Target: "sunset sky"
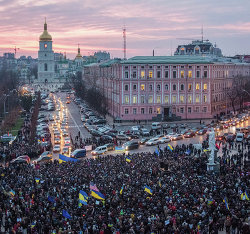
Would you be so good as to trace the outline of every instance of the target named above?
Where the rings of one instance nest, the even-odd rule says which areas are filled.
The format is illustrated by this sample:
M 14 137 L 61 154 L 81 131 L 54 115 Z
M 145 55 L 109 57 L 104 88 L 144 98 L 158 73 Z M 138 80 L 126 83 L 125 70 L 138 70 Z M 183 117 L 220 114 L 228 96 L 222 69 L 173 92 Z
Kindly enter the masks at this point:
M 137 55 L 151 55 L 154 48 L 156 55 L 169 55 L 176 49 L 177 45 L 189 42 L 178 38 L 200 39 L 202 24 L 204 28 L 204 38 L 216 44 L 221 48 L 224 55 L 250 54 L 250 0 L 141 0 L 36 0 L 0 0 L 0 56 L 5 52 L 14 52 L 14 46 L 21 48 L 17 53 L 17 58 L 21 55 L 30 55 L 36 58 L 38 49 L 39 37 L 43 30 L 44 18 L 47 17 L 48 31 L 53 37 L 53 48 L 55 52 L 66 52 L 69 58 L 73 58 L 77 52 L 77 44 L 80 44 L 82 55 L 88 55 L 99 50 L 106 50 L 114 57 L 123 57 L 123 45 L 122 28 L 125 23 L 127 31 L 127 58 Z

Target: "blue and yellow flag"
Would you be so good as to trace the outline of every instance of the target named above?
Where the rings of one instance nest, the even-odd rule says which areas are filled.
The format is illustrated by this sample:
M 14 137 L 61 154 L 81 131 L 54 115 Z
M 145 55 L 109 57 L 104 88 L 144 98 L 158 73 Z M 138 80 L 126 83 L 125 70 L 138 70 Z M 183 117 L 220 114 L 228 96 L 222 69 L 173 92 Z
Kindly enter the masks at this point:
M 92 196 L 97 199 L 104 200 L 105 200 L 105 196 L 100 192 L 94 191 L 96 190 L 91 190 L 91 196 Z
M 229 210 L 229 206 L 227 202 L 226 198 L 224 198 L 223 201 L 224 202 L 227 209 Z
M 249 200 L 249 197 L 247 191 L 245 191 L 245 196 L 246 200 Z
M 32 229 L 35 227 L 36 223 L 36 221 L 34 221 L 33 223 L 32 221 L 31 228 Z
M 121 196 L 123 191 L 124 186 L 122 186 L 120 192 Z
M 156 155 L 159 156 L 160 156 L 160 153 L 157 147 L 155 150 Z
M 212 199 L 208 199 L 208 205 L 212 205 L 213 204 L 213 200 Z
M 40 178 L 35 178 L 36 183 L 39 183 L 40 182 Z
M 80 189 L 79 196 L 79 202 L 85 205 L 87 205 L 88 199 L 89 198 L 86 192 L 85 192 L 81 190 Z
M 168 145 L 168 149 L 171 151 L 173 151 L 173 147 L 169 144 Z
M 11 190 L 9 191 L 11 192 L 9 192 L 11 196 L 15 196 L 15 191 Z
M 131 162 L 131 158 L 128 156 L 126 156 L 126 162 L 130 162 L 129 163 Z
M 153 193 L 152 189 L 148 186 L 145 186 L 144 189 L 144 191 L 150 194 L 151 196 Z
M 59 163 L 66 162 L 76 162 L 80 160 L 72 158 L 71 158 L 61 154 L 59 154 Z
M 116 145 L 115 150 L 117 153 L 124 153 L 125 151 L 126 150 L 122 147 L 117 147 Z

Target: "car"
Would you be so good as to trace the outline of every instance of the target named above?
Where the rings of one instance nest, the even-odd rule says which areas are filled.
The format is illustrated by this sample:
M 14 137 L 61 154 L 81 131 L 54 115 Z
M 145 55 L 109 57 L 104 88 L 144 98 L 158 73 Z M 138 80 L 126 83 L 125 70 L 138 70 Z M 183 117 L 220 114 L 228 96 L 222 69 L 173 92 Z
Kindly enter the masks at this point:
M 39 156 L 41 157 L 45 156 L 52 157 L 52 156 L 51 152 L 47 151 L 45 151 Z
M 30 163 L 30 157 L 27 155 L 23 155 L 18 157 L 17 158 L 12 160 L 11 163 L 28 163 L 26 164 Z
M 70 138 L 69 137 L 65 137 L 64 140 L 65 143 L 70 143 Z
M 176 134 L 174 135 L 170 138 L 174 141 L 183 139 L 183 135 L 181 134 Z
M 149 131 L 145 128 L 142 128 L 141 131 L 141 135 L 144 136 L 150 136 L 150 135 Z
M 133 135 L 132 133 L 129 137 L 129 139 L 139 139 L 139 135 L 133 133 Z
M 108 135 L 102 135 L 101 138 L 102 140 L 111 141 L 113 140 L 113 137 Z
M 86 120 L 85 116 L 81 116 L 81 121 L 83 122 L 87 121 Z
M 201 129 L 196 133 L 199 135 L 203 135 L 208 131 L 205 129 Z
M 166 129 L 170 127 L 169 124 L 166 123 L 162 125 L 163 129 Z
M 67 99 L 66 104 L 70 104 L 71 102 L 72 101 L 68 100 Z
M 61 138 L 61 134 L 58 132 L 54 132 L 54 138 Z
M 67 147 L 63 147 L 62 150 L 62 154 L 65 154 L 63 155 L 67 154 L 68 156 L 69 152 L 69 148 Z
M 159 139 L 157 138 L 153 138 L 149 140 L 145 143 L 147 144 L 145 145 L 150 146 L 159 144 Z
M 170 142 L 172 140 L 167 136 L 165 136 L 159 139 L 159 143 L 162 144 Z
M 152 130 L 162 129 L 161 128 L 161 123 L 157 122 L 153 122 L 151 126 Z
M 244 139 L 244 134 L 242 133 L 237 133 L 236 136 L 235 140 L 236 138 L 236 142 L 242 142 Z
M 195 136 L 195 133 L 191 131 L 189 132 L 188 132 L 185 134 L 184 135 L 185 138 L 191 138 Z
M 70 150 L 71 148 L 71 144 L 69 143 L 65 143 L 64 146 L 65 147 L 69 148 Z
M 61 140 L 60 138 L 56 137 L 54 139 L 54 144 L 60 144 Z
M 221 141 L 225 140 L 225 136 L 221 135 L 220 136 L 216 136 L 215 139 L 217 141 Z
M 101 146 L 100 146 L 95 149 L 96 150 L 91 151 L 91 153 L 94 157 L 94 155 L 98 155 L 103 154 L 108 151 L 107 146 L 105 145 Z
M 140 126 L 132 126 L 131 129 L 131 131 L 139 131 L 140 130 Z
M 138 142 L 142 145 L 143 145 L 150 139 L 148 138 L 143 138 Z
M 131 140 L 133 141 L 129 141 L 123 144 L 123 148 L 126 150 L 130 150 L 137 149 L 139 148 L 139 144 L 138 141 Z
M 52 161 L 53 160 L 52 157 L 44 155 L 45 156 L 40 156 L 38 159 L 33 161 L 35 164 L 43 163 Z
M 228 129 L 229 125 L 228 124 L 224 124 L 223 128 L 226 129 Z
M 75 158 L 81 158 L 86 156 L 86 149 L 78 149 L 74 150 L 71 154 L 70 157 Z
M 109 143 L 104 145 L 107 146 L 107 150 L 110 151 L 111 151 L 115 150 L 115 145 L 113 143 Z
M 59 152 L 60 152 L 60 145 L 55 145 L 53 149 L 53 151 L 54 153 Z
M 67 137 L 68 136 L 68 132 L 67 131 L 63 131 L 62 133 L 63 137 Z
M 123 134 L 119 134 L 117 135 L 116 136 L 117 140 L 129 140 L 129 137 L 127 135 Z

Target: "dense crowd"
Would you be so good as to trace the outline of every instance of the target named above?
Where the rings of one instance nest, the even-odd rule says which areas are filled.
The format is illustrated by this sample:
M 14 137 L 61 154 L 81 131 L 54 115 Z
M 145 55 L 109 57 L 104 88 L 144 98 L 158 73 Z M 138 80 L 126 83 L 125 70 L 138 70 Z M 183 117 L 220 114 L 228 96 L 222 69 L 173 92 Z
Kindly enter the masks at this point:
M 88 159 L 73 163 L 60 163 L 56 161 L 34 168 L 29 165 L 11 165 L 5 168 L 0 168 L 0 182 L 1 186 L 0 195 L 0 226 L 5 233 L 151 233 L 216 233 L 220 230 L 226 230 L 228 234 L 236 230 L 240 233 L 249 233 L 249 203 L 247 199 L 241 200 L 241 191 L 249 193 L 249 167 L 237 156 L 240 155 L 244 158 L 248 151 L 244 148 L 236 152 L 229 148 L 228 144 L 223 144 L 223 156 L 219 159 L 220 165 L 220 173 L 207 173 L 206 169 L 207 155 L 200 152 L 200 157 L 192 145 L 177 146 L 172 152 L 169 148 L 159 150 L 159 154 L 155 153 L 137 153 L 129 155 L 131 162 L 126 162 L 126 155 L 120 155 L 101 157 L 94 159 Z M 79 191 L 82 190 L 90 194 L 89 186 L 92 181 L 104 196 L 106 200 L 99 200 L 89 195 L 87 205 L 79 206 Z M 152 190 L 152 195 L 143 190 L 146 185 Z M 67 211 L 71 218 L 66 218 L 62 214 L 63 210 Z M 230 157 L 233 151 L 236 156 Z M 223 200 L 227 201 L 228 207 Z

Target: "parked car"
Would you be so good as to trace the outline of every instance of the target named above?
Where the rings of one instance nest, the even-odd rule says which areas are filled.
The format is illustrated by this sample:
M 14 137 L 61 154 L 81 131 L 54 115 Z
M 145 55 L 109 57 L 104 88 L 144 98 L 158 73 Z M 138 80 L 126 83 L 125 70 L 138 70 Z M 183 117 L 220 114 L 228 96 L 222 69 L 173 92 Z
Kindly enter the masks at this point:
M 94 157 L 94 155 L 98 155 L 103 154 L 108 151 L 107 146 L 105 145 L 101 146 L 100 146 L 95 149 L 96 150 L 91 151 L 91 153 Z
M 172 140 L 167 136 L 165 136 L 159 139 L 159 143 L 162 144 L 170 142 Z
M 69 153 L 69 147 L 65 147 L 65 145 L 62 149 L 62 154 L 63 154 L 66 155 L 64 154 L 68 155 Z
M 109 143 L 104 145 L 106 146 L 108 151 L 112 151 L 115 150 L 115 145 L 113 143 Z
M 53 160 L 52 157 L 44 155 L 45 156 L 41 156 L 36 160 L 34 160 L 35 165 L 36 164 L 49 162 Z
M 141 135 L 144 136 L 150 136 L 150 135 L 149 131 L 145 128 L 142 128 L 141 131 Z
M 144 144 L 150 139 L 148 138 L 142 138 L 139 142 L 142 146 Z
M 185 138 L 191 138 L 195 136 L 195 133 L 191 131 L 189 132 L 188 132 L 185 134 L 184 135 Z
M 86 155 L 86 149 L 77 149 L 75 150 L 71 153 L 70 157 L 75 158 L 79 158 L 87 156 Z
M 60 152 L 60 145 L 55 145 L 53 149 L 54 154 L 55 153 Z
M 102 140 L 111 141 L 113 140 L 113 137 L 109 135 L 102 135 L 101 138 Z
M 116 136 L 117 140 L 129 140 L 129 137 L 127 135 L 123 134 L 119 134 L 117 135 Z
M 132 141 L 134 140 L 130 141 L 129 141 L 123 144 L 123 148 L 126 150 L 130 150 L 137 149 L 139 148 L 139 144 L 138 141 Z
M 159 143 L 159 139 L 157 138 L 153 138 L 149 140 L 146 142 L 147 147 L 148 146 L 157 145 Z
M 183 135 L 179 134 L 176 134 L 174 135 L 170 138 L 174 141 L 183 139 Z
M 153 122 L 151 127 L 153 131 L 154 130 L 161 129 L 161 123 L 157 122 Z

